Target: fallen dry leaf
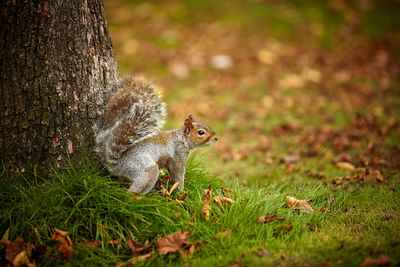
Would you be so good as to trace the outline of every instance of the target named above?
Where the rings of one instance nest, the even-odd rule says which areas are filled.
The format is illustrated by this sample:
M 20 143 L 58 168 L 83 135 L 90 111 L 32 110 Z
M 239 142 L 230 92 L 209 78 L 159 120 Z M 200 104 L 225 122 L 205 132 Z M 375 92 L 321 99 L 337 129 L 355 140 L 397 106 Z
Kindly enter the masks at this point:
M 179 231 L 164 237 L 162 237 L 156 241 L 159 251 L 161 255 L 165 255 L 169 253 L 174 253 L 178 251 L 182 247 L 186 244 L 187 244 L 189 239 L 190 233 L 186 231 L 182 233 Z
M 13 266 L 16 267 L 25 266 L 25 265 L 29 267 L 35 267 L 36 265 L 36 263 L 35 262 L 31 262 L 28 257 L 26 250 L 23 250 L 16 256 L 13 262 Z
M 205 220 L 209 220 L 210 214 L 210 208 L 211 208 L 209 204 L 211 198 L 212 192 L 212 188 L 210 185 L 207 190 L 206 188 L 203 192 L 202 207 L 202 212 L 204 216 Z
M 349 169 L 347 170 L 354 171 L 356 169 L 355 166 L 350 163 L 346 162 L 337 162 L 336 165 L 336 167 L 344 169 Z
M 234 202 L 234 200 L 227 197 L 216 196 L 212 199 L 213 201 L 213 202 L 221 204 L 230 204 Z
M 278 220 L 278 221 L 282 221 L 283 219 L 275 215 L 269 215 L 271 216 L 266 215 L 268 216 L 260 216 L 257 221 L 259 224 L 262 223 L 267 223 Z
M 309 202 L 313 199 L 300 200 L 290 196 L 286 196 L 286 202 L 290 208 L 297 209 L 298 209 L 304 212 L 309 213 L 313 212 L 313 208 L 309 205 Z
M 6 246 L 5 257 L 8 262 L 13 264 L 13 266 L 17 266 L 17 267 L 26 265 L 29 267 L 33 267 L 37 266 L 35 261 L 31 262 L 29 259 L 30 256 L 32 256 L 32 250 L 33 248 L 31 243 L 27 242 L 25 243 L 23 239 L 20 237 L 18 238 L 12 242 L 8 240 L 1 240 L 0 243 L 1 244 Z
M 138 196 L 132 195 L 132 199 L 135 200 L 140 200 L 145 198 L 146 197 L 142 195 Z
M 257 59 L 261 62 L 265 64 L 272 64 L 275 60 L 277 56 L 276 55 L 273 51 L 266 49 L 261 49 L 257 51 Z
M 289 224 L 281 226 L 282 227 L 278 227 L 273 230 L 278 231 L 284 230 L 282 231 L 289 232 L 293 227 L 293 226 L 290 222 Z
M 364 259 L 364 260 L 360 266 L 361 267 L 379 266 L 394 265 L 395 262 L 392 259 L 385 255 L 381 255 L 377 258 L 372 258 L 368 257 Z
M 189 244 L 191 245 L 187 248 L 182 250 L 180 250 L 180 252 L 183 258 L 190 258 L 193 254 L 195 250 L 200 244 L 200 242 L 195 242 L 194 244 Z
M 179 186 L 180 182 L 178 181 L 179 182 L 175 182 L 168 193 L 168 195 L 171 195 L 174 190 Z
M 179 203 L 181 204 L 186 202 L 183 200 L 176 199 L 172 199 L 168 198 L 168 201 Z
M 306 81 L 301 75 L 290 73 L 292 74 L 287 74 L 279 79 L 279 82 L 278 87 L 285 89 L 294 89 L 303 87 L 306 83 Z
M 8 262 L 13 263 L 14 260 L 19 253 L 23 250 L 24 240 L 20 237 L 19 237 L 12 242 L 8 240 L 1 240 L 0 243 L 6 246 L 6 252 L 5 257 Z
M 190 234 L 188 231 L 186 231 L 182 233 L 179 231 L 164 237 L 162 237 L 156 241 L 156 243 L 159 249 L 159 253 L 162 255 L 165 255 L 169 253 L 174 253 L 179 251 L 182 256 L 182 257 L 187 258 L 192 256 L 195 250 L 200 244 L 201 243 L 197 242 L 193 244 L 189 242 L 189 238 Z
M 168 191 L 162 184 L 161 186 L 161 190 L 160 191 L 163 196 L 164 196 L 168 195 Z
M 259 251 L 257 250 L 253 251 L 253 255 L 254 254 L 259 257 L 268 257 L 272 255 L 273 255 L 272 252 L 265 251 L 265 249 L 261 250 L 263 251 Z
M 60 244 L 56 247 L 56 251 L 60 253 L 66 260 L 70 259 L 75 250 L 74 250 L 72 246 L 72 242 L 69 236 L 68 237 L 68 232 L 55 228 L 54 227 L 55 232 L 52 236 L 52 240 L 60 242 L 62 244 Z
M 231 234 L 232 232 L 233 231 L 229 228 L 225 230 L 225 231 L 217 233 L 215 237 L 215 238 L 219 239 L 218 238 L 224 237 Z
M 133 265 L 151 258 L 154 254 L 154 251 L 150 251 L 149 253 L 142 255 L 133 257 L 127 261 L 130 263 L 133 264 Z
M 228 189 L 221 186 L 221 190 L 223 195 L 226 197 L 232 197 L 232 193 L 233 191 L 232 189 Z
M 379 182 L 384 182 L 384 179 L 380 171 L 378 170 L 374 170 L 372 173 L 372 177 L 374 178 Z
M 290 174 L 296 171 L 296 165 L 292 164 L 287 164 L 285 170 L 286 173 L 289 174 Z
M 188 194 L 188 192 L 186 192 L 177 198 L 179 199 L 179 200 L 184 202 Z
M 141 254 L 149 252 L 151 249 L 151 247 L 147 244 L 149 243 L 147 239 L 145 243 L 146 244 L 143 244 L 134 240 L 131 238 L 130 237 L 127 241 L 129 247 L 133 253 L 137 254 Z

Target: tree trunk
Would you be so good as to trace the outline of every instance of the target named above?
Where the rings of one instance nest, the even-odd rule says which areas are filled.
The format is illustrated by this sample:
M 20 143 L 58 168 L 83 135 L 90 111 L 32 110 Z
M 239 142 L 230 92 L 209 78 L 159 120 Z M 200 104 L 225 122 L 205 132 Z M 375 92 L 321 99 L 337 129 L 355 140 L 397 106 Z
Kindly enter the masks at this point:
M 83 151 L 90 152 L 94 144 L 92 127 L 109 97 L 120 84 L 120 79 L 110 37 L 108 31 L 101 0 L 51 0 L 45 1 L 15 0 L 2 0 L 0 4 L 0 112 L 0 141 L 1 159 L 13 169 L 22 171 L 33 165 L 48 166 L 55 163 L 60 163 L 69 153 L 71 158 L 78 158 Z

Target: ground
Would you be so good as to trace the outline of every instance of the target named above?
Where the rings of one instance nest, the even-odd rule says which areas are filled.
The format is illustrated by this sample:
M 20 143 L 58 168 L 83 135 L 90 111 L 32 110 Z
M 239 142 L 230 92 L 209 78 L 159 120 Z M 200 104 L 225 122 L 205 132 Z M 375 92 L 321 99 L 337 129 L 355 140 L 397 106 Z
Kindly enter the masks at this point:
M 10 188 L 3 184 L 1 202 L 6 212 L 1 221 L 2 230 L 10 229 L 10 241 L 20 236 L 36 246 L 37 259 L 44 265 L 58 263 L 100 265 L 129 264 L 135 262 L 145 265 L 248 266 L 259 265 L 305 266 L 335 265 L 356 266 L 381 256 L 380 263 L 392 264 L 400 262 L 400 184 L 400 111 L 399 70 L 400 23 L 396 16 L 400 11 L 399 2 L 392 1 L 153 1 L 105 0 L 105 11 L 121 74 L 140 76 L 150 80 L 160 88 L 168 105 L 168 119 L 166 128 L 180 127 L 190 113 L 199 121 L 208 123 L 221 138 L 213 147 L 198 150 L 189 163 L 185 188 L 188 193 L 184 202 L 177 203 L 182 193 L 175 192 L 164 197 L 156 190 L 143 197 L 130 196 L 122 186 L 89 163 L 79 168 L 71 167 L 66 173 L 56 174 L 50 182 L 35 181 Z M 190 233 L 190 239 L 178 246 L 179 253 L 162 254 L 157 240 L 178 231 Z M 75 251 L 70 257 L 57 257 L 54 227 L 68 231 Z M 227 196 L 236 202 L 225 205 L 211 204 L 210 219 L 206 221 L 202 212 L 203 191 L 212 185 L 212 196 Z M 290 208 L 285 201 L 286 195 L 301 199 L 311 199 L 312 213 Z M 130 247 L 129 237 L 141 243 L 149 242 L 151 255 L 138 259 L 140 254 Z M 259 220 L 262 215 L 269 219 L 274 215 L 280 218 L 269 222 Z M 99 241 L 100 247 L 87 243 Z M 224 191 L 221 187 L 232 189 L 231 193 Z M 171 185 L 162 180 L 168 190 Z M 118 244 L 107 245 L 118 239 Z

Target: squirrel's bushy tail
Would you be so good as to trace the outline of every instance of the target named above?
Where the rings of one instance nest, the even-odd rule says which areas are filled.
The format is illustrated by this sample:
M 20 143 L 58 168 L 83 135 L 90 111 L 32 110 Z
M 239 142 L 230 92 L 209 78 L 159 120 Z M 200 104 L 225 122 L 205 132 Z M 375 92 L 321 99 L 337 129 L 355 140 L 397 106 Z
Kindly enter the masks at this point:
M 142 140 L 149 137 L 155 133 L 155 129 L 163 126 L 165 115 L 165 103 L 161 101 L 161 95 L 153 85 L 143 80 L 137 79 L 129 79 L 123 83 L 123 86 L 109 99 L 104 112 L 94 127 L 94 131 L 96 136 L 96 149 L 102 157 L 103 164 L 109 164 L 121 158 L 128 149 Z

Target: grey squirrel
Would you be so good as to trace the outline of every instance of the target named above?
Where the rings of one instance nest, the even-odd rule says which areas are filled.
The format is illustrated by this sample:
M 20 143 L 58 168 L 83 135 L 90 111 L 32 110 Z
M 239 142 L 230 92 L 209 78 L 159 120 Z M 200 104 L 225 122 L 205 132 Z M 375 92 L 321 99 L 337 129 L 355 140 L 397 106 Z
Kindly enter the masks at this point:
M 166 106 L 161 100 L 161 95 L 153 85 L 143 80 L 135 79 L 129 79 L 124 82 L 121 88 L 116 91 L 109 100 L 102 115 L 94 126 L 96 150 L 100 157 L 103 164 L 107 166 L 110 173 L 130 182 L 129 191 L 137 193 L 145 194 L 153 188 L 158 179 L 160 168 L 167 168 L 173 182 L 179 182 L 178 189 L 182 190 L 184 186 L 185 165 L 189 154 L 192 149 L 202 146 L 208 146 L 218 141 L 218 136 L 209 126 L 195 121 L 191 114 L 185 121 L 183 127 L 171 130 L 158 130 L 163 126 Z

